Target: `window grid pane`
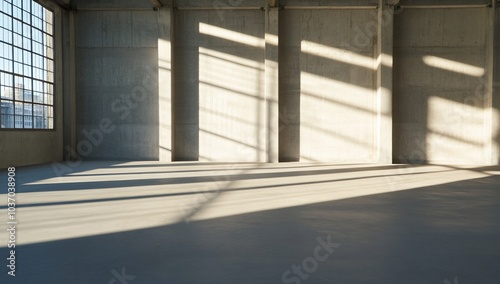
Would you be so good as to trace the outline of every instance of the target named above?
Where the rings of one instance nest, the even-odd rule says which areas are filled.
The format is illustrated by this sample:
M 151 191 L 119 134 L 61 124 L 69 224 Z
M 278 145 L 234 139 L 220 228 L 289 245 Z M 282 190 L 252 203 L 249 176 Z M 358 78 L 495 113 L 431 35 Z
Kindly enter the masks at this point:
M 0 5 L 0 100 L 1 104 L 0 115 L 1 128 L 42 129 L 53 129 L 53 83 L 54 79 L 53 24 L 53 13 L 32 0 L 1 0 Z

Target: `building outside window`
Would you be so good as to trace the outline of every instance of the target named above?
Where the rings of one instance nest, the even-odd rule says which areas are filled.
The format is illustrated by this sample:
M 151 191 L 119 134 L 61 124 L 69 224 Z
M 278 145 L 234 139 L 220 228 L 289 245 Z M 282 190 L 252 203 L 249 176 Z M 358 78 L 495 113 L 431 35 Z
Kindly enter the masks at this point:
M 1 105 L 0 114 L 1 128 L 38 129 L 54 129 L 54 124 L 54 70 L 53 27 L 53 13 L 33 0 L 0 0 L 0 101 Z

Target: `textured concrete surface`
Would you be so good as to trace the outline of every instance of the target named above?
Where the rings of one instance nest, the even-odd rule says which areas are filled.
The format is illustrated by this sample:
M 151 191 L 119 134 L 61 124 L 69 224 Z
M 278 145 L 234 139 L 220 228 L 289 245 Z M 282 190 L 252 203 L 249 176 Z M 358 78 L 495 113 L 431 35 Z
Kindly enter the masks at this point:
M 163 8 L 153 12 L 154 1 L 81 1 L 67 2 L 79 11 L 70 16 L 52 4 L 61 23 L 71 26 L 64 30 L 65 37 L 74 30 L 73 38 L 65 38 L 56 50 L 58 69 L 56 100 L 56 130 L 49 133 L 0 130 L 0 167 L 43 163 L 77 154 L 85 159 L 240 161 L 301 161 L 389 163 L 393 160 L 397 162 L 426 163 L 498 164 L 500 149 L 500 104 L 498 98 L 499 6 L 467 8 L 459 5 L 483 5 L 487 1 L 449 0 L 438 2 L 453 8 L 409 6 L 434 5 L 434 1 L 402 1 L 395 17 L 380 15 L 393 9 L 382 0 L 283 0 L 272 12 L 261 10 L 268 2 L 263 0 L 175 1 L 179 9 Z M 390 22 L 376 22 L 381 18 Z
M 173 85 L 172 74 L 172 67 L 173 63 L 172 58 L 172 26 L 173 16 L 172 9 L 162 9 L 159 13 L 158 23 L 159 27 L 158 50 L 158 65 L 159 115 L 159 161 L 167 162 L 172 160 L 172 89 Z
M 280 13 L 279 8 L 266 8 L 265 35 L 265 51 L 266 55 L 265 62 L 265 101 L 267 115 L 266 116 L 266 128 L 264 140 L 266 141 L 267 145 L 266 149 L 267 155 L 267 162 L 279 162 L 279 136 L 280 126 L 279 103 L 279 74 L 280 70 L 279 63 L 279 17 Z
M 280 4 L 290 6 L 341 6 L 339 7 L 346 6 L 378 6 L 378 0 L 338 0 L 334 1 L 326 0 L 280 0 Z
M 345 165 L 291 163 L 285 164 L 162 163 L 154 162 L 88 162 L 75 167 L 71 173 L 58 177 L 50 166 L 17 168 L 17 275 L 15 279 L 6 277 L 5 256 L 0 259 L 1 283 L 126 283 L 187 283 L 382 283 L 476 283 L 495 284 L 500 282 L 500 192 L 500 167 L 447 166 Z M 0 255 L 7 256 L 6 229 L 0 231 Z M 7 216 L 6 191 L 0 193 L 0 216 Z M 7 173 L 0 170 L 0 183 L 5 185 Z
M 490 96 L 487 80 L 488 76 L 487 65 L 491 59 L 487 56 L 488 20 L 488 8 L 470 9 L 408 9 L 395 16 L 394 49 L 394 159 L 400 162 L 471 163 L 488 163 L 490 159 L 489 148 L 490 135 L 489 104 Z
M 375 61 L 374 57 L 376 32 L 361 39 L 356 29 L 362 29 L 370 23 L 376 23 L 376 10 L 284 10 L 280 33 L 281 62 L 283 69 L 281 76 L 280 112 L 290 122 L 282 128 L 281 141 L 282 160 L 345 162 L 375 162 L 375 156 L 376 94 L 375 89 L 376 79 Z
M 500 54 L 500 9 L 495 9 L 494 14 L 494 18 L 492 21 L 495 27 L 494 31 L 494 42 L 492 51 L 494 58 L 491 62 L 493 65 L 493 73 L 491 74 L 493 83 L 492 94 L 492 105 L 493 109 L 492 126 L 492 135 L 493 139 L 492 144 L 492 149 L 491 164 L 500 164 L 500 56 L 497 55 Z
M 140 159 L 145 160 L 158 159 L 159 155 L 158 55 L 158 21 L 159 13 L 152 11 L 80 11 L 76 18 L 76 68 L 77 125 L 76 130 L 78 155 L 86 159 Z M 102 140 L 97 133 L 94 140 L 83 133 L 99 130 L 102 120 L 111 121 L 113 128 L 112 132 L 103 134 Z M 78 145 L 92 142 L 92 149 Z
M 247 11 L 226 11 L 222 14 L 215 10 L 210 11 L 178 11 L 175 16 L 176 21 L 174 25 L 176 37 L 174 44 L 175 48 L 174 115 L 174 160 L 262 162 L 266 161 L 266 106 L 264 98 L 264 14 L 261 10 Z

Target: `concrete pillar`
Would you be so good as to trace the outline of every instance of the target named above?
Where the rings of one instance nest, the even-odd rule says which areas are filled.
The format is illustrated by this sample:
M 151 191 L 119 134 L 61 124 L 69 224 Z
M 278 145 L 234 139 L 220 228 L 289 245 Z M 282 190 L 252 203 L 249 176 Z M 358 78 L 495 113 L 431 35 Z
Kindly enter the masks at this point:
M 300 37 L 294 35 L 295 30 L 290 28 L 297 19 L 297 11 L 289 10 L 284 9 L 280 14 L 279 21 L 279 64 L 281 72 L 279 72 L 279 99 L 278 103 L 279 107 L 279 162 L 295 162 L 300 160 L 300 103 L 301 87 L 300 56 Z
M 376 131 L 377 135 L 376 144 L 376 162 L 386 164 L 392 163 L 392 80 L 393 56 L 393 39 L 394 5 L 388 5 L 386 0 L 379 0 L 378 19 L 377 63 L 377 114 Z
M 200 88 L 199 77 L 200 67 L 198 50 L 199 46 L 192 41 L 199 40 L 199 23 L 201 20 L 196 18 L 197 11 L 184 11 L 175 9 L 170 13 L 171 33 L 171 62 L 172 66 L 171 79 L 172 77 L 171 101 L 172 119 L 171 117 L 172 134 L 171 138 L 172 156 L 172 161 L 198 161 L 200 156 L 200 117 L 199 113 L 200 95 Z M 197 23 L 193 26 L 193 20 Z
M 158 45 L 158 58 L 159 108 L 159 160 L 165 162 L 172 161 L 172 33 L 172 25 L 173 21 L 172 7 L 164 7 L 159 10 L 158 15 L 159 32 Z
M 76 152 L 72 151 L 68 151 L 67 149 L 76 149 L 76 114 L 77 110 L 76 108 L 75 69 L 76 65 L 75 56 L 75 15 L 73 11 L 68 11 L 63 14 L 63 46 L 64 44 L 63 55 L 64 61 L 63 66 L 64 72 L 63 87 L 64 91 L 63 100 L 63 143 L 64 147 L 63 154 L 64 159 L 71 160 L 78 158 L 72 155 Z
M 266 11 L 265 21 L 265 98 L 267 114 L 266 115 L 266 136 L 264 141 L 267 141 L 267 162 L 275 163 L 278 162 L 279 125 L 279 112 L 278 108 L 279 86 L 279 56 L 278 47 L 279 37 L 278 33 L 279 23 L 279 8 L 272 7 L 268 7 Z
M 63 108 L 64 106 L 64 54 L 60 51 L 64 50 L 63 27 L 65 11 L 58 7 L 54 7 L 50 5 L 45 6 L 54 12 L 54 43 L 54 66 L 55 70 L 54 75 L 54 95 L 53 99 L 54 109 L 54 132 L 51 139 L 45 140 L 43 136 L 37 137 L 32 133 L 28 133 L 31 140 L 22 140 L 24 145 L 31 145 L 23 148 L 19 152 L 19 156 L 25 156 L 24 164 L 33 164 L 42 163 L 48 161 L 59 161 L 63 160 L 64 126 L 63 122 L 64 116 Z M 35 141 L 37 142 L 25 144 L 24 141 Z M 73 39 L 73 59 L 74 57 L 74 37 Z M 74 71 L 75 65 L 71 64 Z M 73 87 L 73 99 L 75 93 Z M 57 117 L 62 118 L 58 120 Z M 75 34 L 73 29 L 73 35 Z M 74 28 L 74 20 L 73 25 Z
M 492 139 L 491 148 L 491 158 L 490 160 L 492 165 L 500 165 L 500 27 L 500 3 L 496 1 L 493 1 L 493 6 L 490 13 L 490 25 L 489 25 L 491 40 L 491 47 L 488 54 L 491 59 L 487 61 L 491 63 L 491 75 L 488 79 L 489 83 L 489 94 L 491 97 L 492 114 L 491 135 Z

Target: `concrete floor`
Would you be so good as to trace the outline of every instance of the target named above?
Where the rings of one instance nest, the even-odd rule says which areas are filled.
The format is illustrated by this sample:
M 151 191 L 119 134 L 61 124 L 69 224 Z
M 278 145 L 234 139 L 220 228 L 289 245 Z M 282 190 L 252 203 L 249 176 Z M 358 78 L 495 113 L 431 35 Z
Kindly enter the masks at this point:
M 219 283 L 384 283 L 461 283 L 500 283 L 500 167 L 458 166 L 341 165 L 292 163 L 282 164 L 222 164 L 135 162 L 85 162 L 59 178 L 51 165 L 17 168 L 18 193 L 17 277 L 6 276 L 7 236 L 4 223 L 0 225 L 0 283 Z M 0 218 L 6 221 L 6 191 L 3 185 L 0 200 Z M 0 184 L 6 184 L 6 171 L 0 171 Z

